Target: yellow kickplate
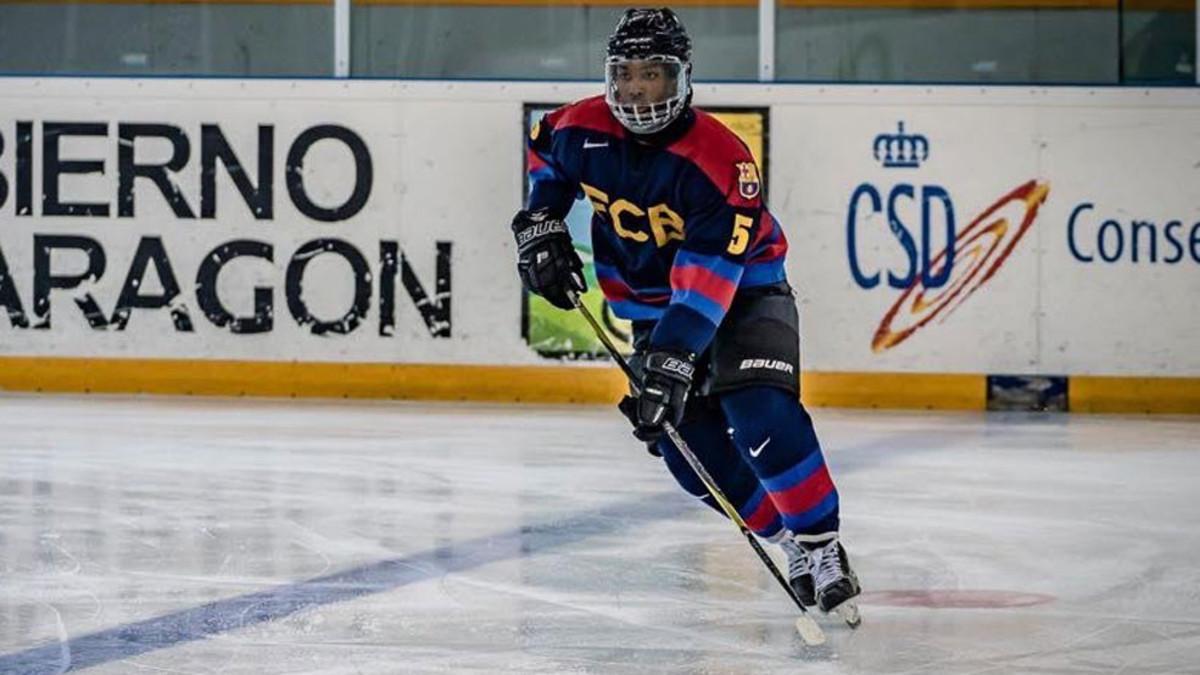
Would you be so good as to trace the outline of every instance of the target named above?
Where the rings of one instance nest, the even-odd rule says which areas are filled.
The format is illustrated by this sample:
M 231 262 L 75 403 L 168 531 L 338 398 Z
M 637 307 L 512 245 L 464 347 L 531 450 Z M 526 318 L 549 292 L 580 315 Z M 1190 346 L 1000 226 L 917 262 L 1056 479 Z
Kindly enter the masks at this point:
M 802 399 L 806 405 L 822 407 L 976 410 L 986 410 L 986 376 L 976 374 L 872 373 L 851 373 L 807 372 L 802 375 Z
M 381 398 L 558 403 L 591 403 L 614 402 L 627 390 L 622 373 L 611 367 L 429 365 L 353 363 L 320 363 L 143 359 L 28 358 L 0 358 L 0 389 L 23 391 L 174 394 L 195 395 L 348 398 Z
M 1069 378 L 1068 390 L 1069 408 L 1072 412 L 1113 413 L 1163 413 L 1200 414 L 1200 378 L 1165 378 L 1073 376 Z

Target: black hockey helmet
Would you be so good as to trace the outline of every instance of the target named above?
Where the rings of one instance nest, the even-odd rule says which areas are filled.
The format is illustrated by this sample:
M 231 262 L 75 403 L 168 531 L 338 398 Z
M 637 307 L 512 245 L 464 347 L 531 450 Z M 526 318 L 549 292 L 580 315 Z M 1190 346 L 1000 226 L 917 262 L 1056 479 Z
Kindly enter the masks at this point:
M 606 99 L 615 117 L 631 131 L 642 134 L 653 133 L 665 127 L 685 110 L 691 100 L 691 40 L 678 16 L 669 8 L 632 8 L 624 12 L 607 44 L 606 73 Z M 654 71 L 650 75 L 661 79 L 662 85 L 646 89 L 634 81 L 647 69 Z
M 644 58 L 657 55 L 678 57 L 682 62 L 690 62 L 692 45 L 691 40 L 678 16 L 669 8 L 650 9 L 644 8 L 632 8 L 625 11 L 609 39 L 607 45 L 607 57 Z

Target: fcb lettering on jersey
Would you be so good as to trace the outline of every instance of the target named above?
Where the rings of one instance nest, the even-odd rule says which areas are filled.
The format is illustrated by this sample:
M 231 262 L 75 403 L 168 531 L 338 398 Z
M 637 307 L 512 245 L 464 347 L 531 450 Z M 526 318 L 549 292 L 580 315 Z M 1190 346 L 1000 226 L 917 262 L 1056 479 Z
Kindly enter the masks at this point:
M 787 243 L 779 224 L 762 203 L 762 185 L 758 168 L 746 146 L 714 117 L 699 110 L 689 111 L 669 134 L 652 145 L 638 139 L 615 120 L 601 95 L 568 105 L 545 116 L 532 130 L 529 141 L 532 188 L 528 209 L 549 207 L 553 216 L 564 217 L 579 193 L 585 196 L 593 208 L 592 231 L 593 257 L 597 279 L 615 315 L 628 319 L 658 321 L 651 337 L 651 347 L 700 353 L 707 347 L 739 288 L 776 284 L 785 280 L 784 265 Z

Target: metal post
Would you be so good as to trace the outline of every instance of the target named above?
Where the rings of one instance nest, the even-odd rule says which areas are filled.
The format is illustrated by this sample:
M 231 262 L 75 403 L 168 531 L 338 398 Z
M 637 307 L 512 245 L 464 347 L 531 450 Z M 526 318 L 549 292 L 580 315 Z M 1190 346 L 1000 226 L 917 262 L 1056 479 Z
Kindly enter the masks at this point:
M 1118 60 L 1117 67 L 1118 75 L 1117 84 L 1124 84 L 1126 79 L 1125 66 L 1125 42 L 1124 35 L 1125 13 L 1124 0 L 1117 0 L 1117 48 Z
M 214 51 L 212 37 L 212 13 L 213 9 L 211 5 L 203 5 L 200 9 L 199 39 L 200 43 L 200 72 L 207 75 L 213 73 Z M 248 71 L 242 75 L 251 75 Z
M 350 76 L 350 26 L 351 0 L 334 0 L 334 76 L 338 78 L 345 78 Z
M 1194 56 L 1193 67 L 1196 83 L 1200 86 L 1200 0 L 1197 0 L 1195 11 L 1195 36 L 1196 40 L 1194 45 L 1193 58 Z
M 759 0 L 758 9 L 759 77 L 759 81 L 770 82 L 775 80 L 775 34 L 776 12 L 775 0 Z

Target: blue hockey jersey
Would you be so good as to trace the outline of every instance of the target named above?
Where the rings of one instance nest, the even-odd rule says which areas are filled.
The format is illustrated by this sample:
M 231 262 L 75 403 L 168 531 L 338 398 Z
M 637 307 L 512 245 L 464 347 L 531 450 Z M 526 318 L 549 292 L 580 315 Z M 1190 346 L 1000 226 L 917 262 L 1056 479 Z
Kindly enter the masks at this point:
M 564 217 L 580 192 L 588 198 L 594 210 L 591 230 L 596 278 L 615 315 L 626 319 L 658 321 L 651 334 L 650 347 L 700 353 L 708 346 L 739 288 L 775 284 L 785 280 L 784 265 L 787 243 L 781 227 L 762 203 L 760 173 L 748 149 L 729 129 L 707 113 L 693 108 L 671 136 L 648 144 L 624 128 L 611 113 L 602 95 L 564 106 L 544 116 L 533 129 L 529 140 L 532 187 L 528 209 L 548 207 L 555 217 Z

